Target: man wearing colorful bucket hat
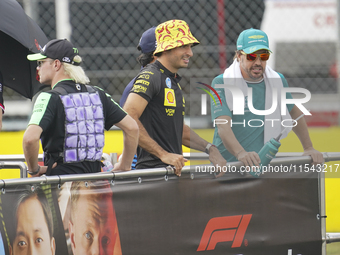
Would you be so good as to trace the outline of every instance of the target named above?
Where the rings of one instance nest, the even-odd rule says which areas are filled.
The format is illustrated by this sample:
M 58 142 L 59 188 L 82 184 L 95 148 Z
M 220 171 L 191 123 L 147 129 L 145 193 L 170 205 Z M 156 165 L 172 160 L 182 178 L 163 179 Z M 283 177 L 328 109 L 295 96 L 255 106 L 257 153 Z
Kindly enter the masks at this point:
M 35 103 L 32 116 L 23 138 L 23 148 L 30 175 L 36 176 L 44 174 L 51 175 L 86 173 L 101 172 L 101 160 L 104 144 L 104 129 L 109 130 L 114 124 L 124 131 L 124 155 L 121 161 L 116 164 L 113 170 L 130 170 L 133 157 L 137 147 L 138 135 L 138 127 L 135 121 L 123 111 L 113 99 L 100 88 L 88 85 L 89 79 L 80 65 L 82 61 L 77 49 L 68 40 L 55 39 L 47 43 L 43 48 L 41 53 L 31 54 L 26 57 L 31 61 L 38 61 L 38 75 L 42 84 L 50 85 L 52 90 L 40 93 Z M 44 154 L 44 166 L 40 167 L 38 161 L 39 142 L 40 138 Z
M 237 49 L 234 58 L 234 63 L 221 74 L 213 79 L 212 85 L 216 90 L 221 99 L 221 103 L 211 103 L 211 107 L 212 121 L 216 124 L 213 143 L 218 148 L 225 159 L 230 162 L 239 160 L 243 162 L 245 166 L 259 166 L 261 161 L 258 153 L 267 141 L 278 136 L 283 131 L 282 139 L 286 136 L 290 130 L 283 127 L 282 123 L 289 121 L 293 124 L 291 120 L 296 119 L 302 114 L 301 110 L 294 104 L 288 104 L 286 108 L 287 115 L 281 115 L 281 100 L 278 95 L 277 109 L 270 114 L 264 115 L 256 114 L 252 113 L 256 111 L 263 111 L 270 108 L 275 100 L 272 91 L 279 91 L 283 88 L 288 87 L 287 81 L 282 74 L 276 72 L 267 65 L 267 61 L 271 53 L 268 38 L 266 33 L 260 30 L 251 28 L 240 33 L 236 45 Z M 308 133 L 306 122 L 304 118 L 300 118 L 293 130 L 299 138 L 304 150 L 304 155 L 311 155 L 314 164 L 321 164 L 323 161 L 323 155 L 314 149 Z M 229 90 L 242 91 L 244 99 L 233 97 Z M 239 114 L 236 110 L 237 105 L 242 105 L 243 114 Z M 288 92 L 285 97 L 292 100 L 292 95 Z M 253 94 L 248 93 L 250 87 Z M 225 90 L 223 86 L 230 86 Z
M 192 47 L 200 43 L 192 34 L 186 22 L 182 20 L 170 20 L 157 26 L 155 33 L 157 45 L 154 55 L 158 57 L 154 63 L 148 65 L 140 72 L 135 80 L 134 85 L 126 101 L 124 108 L 137 122 L 140 129 L 139 146 L 137 152 L 138 158 L 136 167 L 137 169 L 173 166 L 177 175 L 180 175 L 181 170 L 187 160 L 183 157 L 182 150 L 182 144 L 193 149 L 207 152 L 214 165 L 225 165 L 226 162 L 215 147 L 200 137 L 186 125 L 184 123 L 185 102 L 179 82 L 181 78 L 177 73 L 179 69 L 188 67 L 190 57 L 193 57 Z

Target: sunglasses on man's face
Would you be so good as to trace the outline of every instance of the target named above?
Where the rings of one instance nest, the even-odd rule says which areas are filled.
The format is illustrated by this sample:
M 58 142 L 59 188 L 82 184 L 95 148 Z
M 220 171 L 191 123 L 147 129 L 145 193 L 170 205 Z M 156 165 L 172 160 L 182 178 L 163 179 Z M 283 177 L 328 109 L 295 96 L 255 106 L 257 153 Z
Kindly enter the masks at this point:
M 53 63 L 49 60 L 39 60 L 38 59 L 37 64 L 40 68 L 42 66 L 44 62 L 48 62 Z
M 267 61 L 269 59 L 270 53 L 266 53 L 256 54 L 255 53 L 247 54 L 242 51 L 240 52 L 244 55 L 246 55 L 247 60 L 252 61 L 254 61 L 258 58 L 256 57 L 261 57 L 259 58 L 263 61 Z

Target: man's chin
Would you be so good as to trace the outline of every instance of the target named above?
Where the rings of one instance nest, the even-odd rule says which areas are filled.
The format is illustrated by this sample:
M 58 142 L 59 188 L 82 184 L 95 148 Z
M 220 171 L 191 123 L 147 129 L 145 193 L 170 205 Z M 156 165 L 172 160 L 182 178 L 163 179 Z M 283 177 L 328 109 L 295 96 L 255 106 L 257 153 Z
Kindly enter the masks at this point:
M 263 72 L 258 73 L 257 71 L 257 73 L 253 73 L 251 78 L 254 80 L 257 80 L 262 79 L 263 75 Z

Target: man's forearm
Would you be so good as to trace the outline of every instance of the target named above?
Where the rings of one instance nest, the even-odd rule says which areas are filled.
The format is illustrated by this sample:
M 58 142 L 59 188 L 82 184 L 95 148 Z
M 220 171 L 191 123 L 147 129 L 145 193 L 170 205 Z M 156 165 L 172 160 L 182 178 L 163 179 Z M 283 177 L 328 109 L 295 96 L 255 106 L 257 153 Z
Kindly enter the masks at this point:
M 39 142 L 42 131 L 41 127 L 40 127 L 36 125 L 30 125 L 26 130 L 23 137 L 23 150 L 29 171 L 33 171 L 33 172 L 37 169 L 38 163 L 39 146 L 40 144 Z
M 138 120 L 136 120 L 139 128 L 139 140 L 138 145 L 150 153 L 159 158 L 160 158 L 165 154 L 167 153 L 156 141 L 151 138 L 141 122 Z
M 183 129 L 182 144 L 187 147 L 192 149 L 202 151 L 204 152 L 208 142 L 202 138 L 194 131 L 188 126 L 184 124 Z
M 312 142 L 309 135 L 308 128 L 307 124 L 304 117 L 303 116 L 300 120 L 299 118 L 297 125 L 292 129 L 299 139 L 302 145 L 304 150 L 311 148 L 313 148 Z M 302 113 L 298 108 L 295 105 L 290 113 L 292 118 L 295 119 L 299 117 Z
M 298 123 L 293 129 L 294 133 L 296 134 L 300 141 L 302 145 L 304 150 L 311 148 L 313 148 L 313 145 L 309 135 L 308 128 L 306 122 L 304 118 L 301 118 L 298 122 Z
M 240 143 L 239 143 L 230 127 L 226 125 L 218 125 L 218 133 L 222 141 L 225 148 L 233 155 L 237 158 L 238 154 L 241 152 L 245 151 L 245 150 Z
M 38 165 L 39 144 L 39 139 L 37 142 L 25 142 L 24 140 L 23 147 L 24 154 L 28 168 L 29 171 L 34 172 L 35 172 Z
M 124 132 L 123 130 L 124 138 L 124 142 L 123 140 L 124 145 L 122 154 L 122 158 L 121 161 L 127 165 L 124 167 L 129 169 L 131 166 L 132 161 L 136 152 L 137 147 L 138 143 L 138 134 L 139 136 L 138 128 L 137 130 L 133 130 L 128 132 Z

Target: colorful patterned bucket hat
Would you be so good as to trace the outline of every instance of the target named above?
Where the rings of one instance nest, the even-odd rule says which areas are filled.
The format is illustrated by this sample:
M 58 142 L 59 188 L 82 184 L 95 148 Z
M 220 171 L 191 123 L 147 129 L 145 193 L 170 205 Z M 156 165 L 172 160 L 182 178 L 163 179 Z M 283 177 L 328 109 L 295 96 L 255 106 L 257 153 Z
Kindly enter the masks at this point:
M 154 54 L 175 48 L 183 45 L 192 44 L 196 45 L 200 43 L 191 33 L 188 25 L 185 21 L 181 20 L 169 20 L 157 26 L 155 33 L 156 35 L 157 47 Z

